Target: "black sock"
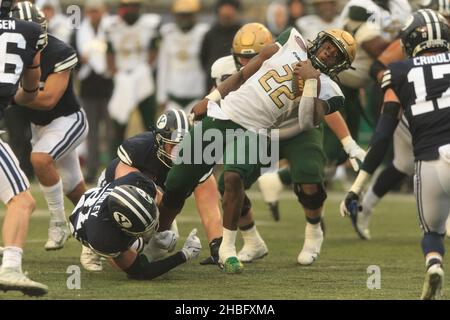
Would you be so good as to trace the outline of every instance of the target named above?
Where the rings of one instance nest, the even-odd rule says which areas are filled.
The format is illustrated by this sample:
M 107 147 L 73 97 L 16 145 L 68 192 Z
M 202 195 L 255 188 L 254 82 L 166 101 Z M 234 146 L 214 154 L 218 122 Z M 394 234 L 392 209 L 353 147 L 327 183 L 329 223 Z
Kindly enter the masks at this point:
M 321 217 L 320 216 L 315 218 L 311 218 L 306 216 L 306 221 L 309 223 L 314 225 L 320 223 L 321 219 Z
M 251 222 L 251 223 L 241 227 L 239 227 L 240 230 L 245 231 L 249 230 L 250 229 L 255 226 L 254 222 Z
M 406 174 L 399 171 L 391 164 L 390 166 L 385 168 L 378 177 L 373 187 L 373 192 L 380 198 L 382 197 L 396 186 L 401 180 L 407 176 Z

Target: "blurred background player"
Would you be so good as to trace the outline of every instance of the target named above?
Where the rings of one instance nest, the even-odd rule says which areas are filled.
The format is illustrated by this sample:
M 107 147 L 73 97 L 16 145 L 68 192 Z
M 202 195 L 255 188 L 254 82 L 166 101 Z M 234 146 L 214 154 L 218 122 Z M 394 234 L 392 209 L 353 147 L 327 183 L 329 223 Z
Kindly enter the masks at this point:
M 113 87 L 113 81 L 107 71 L 106 54 L 107 48 L 106 35 L 111 19 L 107 13 L 105 4 L 103 0 L 87 0 L 84 7 L 85 16 L 79 28 L 74 30 L 72 34 L 71 45 L 77 52 L 79 65 L 77 75 L 80 82 L 80 95 L 89 125 L 89 132 L 87 138 L 87 154 L 85 179 L 87 183 L 91 183 L 95 182 L 101 161 L 100 153 L 102 145 L 102 138 L 108 136 L 112 131 L 112 127 L 111 120 L 108 113 L 108 103 L 112 93 Z M 100 132 L 104 132 L 103 136 Z
M 288 22 L 289 16 L 288 8 L 285 1 L 277 0 L 278 1 L 273 1 L 268 5 L 266 15 L 266 23 L 267 27 L 274 37 L 278 37 L 288 26 Z
M 9 146 L 0 139 L 0 199 L 6 204 L 6 212 L 3 224 L 2 235 L 4 245 L 2 263 L 0 270 L 0 290 L 6 291 L 13 290 L 20 291 L 27 295 L 38 296 L 48 293 L 48 286 L 31 280 L 22 272 L 22 256 L 28 230 L 29 219 L 35 208 L 35 202 L 29 191 L 29 181 L 19 166 L 18 161 Z M 2 66 L 0 85 L 0 118 L 2 118 L 4 109 L 8 106 L 12 99 L 19 103 L 24 104 L 29 102 L 36 98 L 39 88 L 39 79 L 41 74 L 40 63 L 40 52 L 47 43 L 47 37 L 41 26 L 11 17 L 11 10 L 16 6 L 16 1 L 7 1 L 3 0 L 0 4 L 0 19 L 3 27 L 0 31 L 1 38 L 0 43 L 5 49 L 9 44 L 13 49 L 7 54 L 3 53 L 1 60 L 5 64 L 13 65 L 12 69 Z M 14 134 L 21 134 L 19 131 Z
M 156 113 L 156 99 L 155 86 L 152 71 L 152 65 L 155 61 L 156 56 L 154 48 L 158 34 L 157 32 L 162 19 L 159 15 L 151 13 L 141 14 L 142 0 L 120 0 L 118 14 L 108 29 L 107 34 L 108 49 L 107 58 L 108 71 L 114 76 L 114 90 L 108 106 L 109 113 L 113 121 L 114 136 L 111 145 L 111 154 L 114 155 L 118 147 L 125 137 L 125 132 L 130 116 L 134 109 L 138 108 L 144 127 L 149 128 L 154 124 Z
M 416 12 L 407 22 L 401 32 L 402 44 L 409 59 L 390 64 L 383 77 L 382 87 L 385 92 L 383 110 L 371 141 L 369 152 L 364 162 L 363 167 L 341 205 L 341 215 L 355 215 L 359 208 L 360 195 L 367 180 L 381 162 L 396 128 L 402 115 L 406 117 L 412 137 L 415 162 L 415 193 L 420 224 L 423 234 L 421 245 L 425 259 L 426 275 L 421 298 L 427 300 L 440 299 L 444 273 L 442 266 L 445 251 L 443 239 L 445 232 L 445 225 L 450 209 L 450 112 L 447 107 L 450 100 L 450 79 L 445 76 L 449 73 L 450 49 L 450 24 L 438 13 L 429 9 L 423 9 Z
M 77 65 L 77 57 L 73 48 L 50 34 L 48 34 L 48 44 L 42 52 L 41 61 L 40 91 L 34 100 L 24 105 L 25 115 L 31 121 L 32 141 L 31 162 L 50 211 L 50 219 L 48 233 L 48 239 L 44 247 L 47 250 L 56 250 L 62 248 L 69 235 L 64 208 L 64 194 L 75 204 L 86 190 L 76 148 L 87 136 L 88 128 L 87 119 L 79 104 L 74 92 L 72 78 L 72 69 Z M 46 19 L 40 10 L 29 2 L 20 2 L 17 10 L 12 13 L 17 18 L 40 23 L 42 27 L 46 29 Z
M 339 18 L 338 5 L 337 0 L 313 0 L 312 3 L 314 7 L 314 14 L 309 15 L 300 17 L 296 22 L 296 27 L 302 35 L 307 41 L 313 41 L 317 36 L 320 31 L 339 27 Z
M 238 30 L 242 25 L 240 16 L 241 6 L 240 0 L 217 0 L 215 8 L 216 10 L 217 20 L 206 33 L 203 40 L 201 48 L 201 55 L 200 57 L 206 80 L 206 91 L 209 91 L 214 85 L 214 83 L 210 76 L 212 64 L 219 58 L 229 55 L 229 48 L 231 47 L 234 36 Z
M 194 103 L 206 93 L 205 86 L 205 77 L 201 65 L 200 54 L 201 46 L 205 34 L 208 30 L 207 24 L 197 22 L 197 14 L 200 9 L 200 0 L 175 0 L 172 5 L 172 12 L 175 18 L 175 22 L 166 24 L 162 26 L 160 32 L 161 36 L 160 45 L 158 56 L 158 70 L 157 85 L 158 101 L 161 110 L 179 108 L 189 112 Z
M 68 18 L 62 11 L 61 7 L 60 0 L 36 0 L 36 6 L 41 9 L 45 16 L 48 22 L 48 32 L 62 41 L 66 43 L 69 43 L 72 31 L 73 31 L 73 26 L 71 26 Z

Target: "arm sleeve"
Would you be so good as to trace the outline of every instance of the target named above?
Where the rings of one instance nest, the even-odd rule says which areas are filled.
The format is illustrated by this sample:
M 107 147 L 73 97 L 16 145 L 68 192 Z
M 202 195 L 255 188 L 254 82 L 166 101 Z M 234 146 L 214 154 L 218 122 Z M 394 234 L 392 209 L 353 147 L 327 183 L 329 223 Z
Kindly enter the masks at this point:
M 150 263 L 146 257 L 146 256 L 142 254 L 138 256 L 132 266 L 125 271 L 129 276 L 130 278 L 140 280 L 150 280 L 155 278 L 186 262 L 184 254 L 180 251 L 175 254 L 164 259 L 156 261 Z

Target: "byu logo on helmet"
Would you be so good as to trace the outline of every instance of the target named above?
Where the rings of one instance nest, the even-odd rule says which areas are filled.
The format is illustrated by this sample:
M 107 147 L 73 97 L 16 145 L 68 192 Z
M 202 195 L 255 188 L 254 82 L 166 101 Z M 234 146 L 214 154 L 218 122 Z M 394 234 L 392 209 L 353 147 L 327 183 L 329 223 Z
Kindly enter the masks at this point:
M 121 213 L 116 211 L 113 215 L 114 218 L 122 227 L 127 228 L 127 229 L 132 227 L 132 224 L 130 220 L 122 214 Z
M 139 188 L 136 188 L 136 191 L 147 201 L 151 204 L 153 204 L 153 200 L 150 196 L 150 195 L 146 193 L 146 192 Z
M 157 127 L 158 129 L 162 129 L 166 126 L 167 122 L 167 117 L 164 113 L 158 120 L 157 123 Z

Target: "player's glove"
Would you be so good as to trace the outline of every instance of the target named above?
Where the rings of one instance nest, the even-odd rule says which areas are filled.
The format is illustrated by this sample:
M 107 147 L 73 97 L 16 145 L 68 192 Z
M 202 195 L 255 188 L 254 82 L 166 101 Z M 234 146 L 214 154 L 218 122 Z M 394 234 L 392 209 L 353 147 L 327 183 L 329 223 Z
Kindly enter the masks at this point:
M 352 191 L 349 191 L 346 196 L 344 200 L 341 202 L 340 207 L 340 212 L 343 217 L 347 215 L 350 216 L 355 216 L 358 212 L 362 210 L 362 207 L 360 203 L 360 196 Z
M 197 230 L 196 228 L 192 230 L 187 238 L 181 251 L 182 251 L 186 259 L 186 261 L 196 258 L 199 254 L 201 249 L 201 244 L 200 239 L 196 236 Z
M 348 136 L 341 140 L 341 142 L 345 151 L 348 155 L 349 156 L 349 160 L 355 172 L 359 171 L 366 155 L 366 152 L 349 136 Z
M 161 249 L 167 250 L 169 252 L 173 251 L 177 242 L 178 238 L 178 236 L 175 232 L 170 230 L 166 230 L 166 231 L 159 232 L 154 235 L 154 242 L 155 246 Z

